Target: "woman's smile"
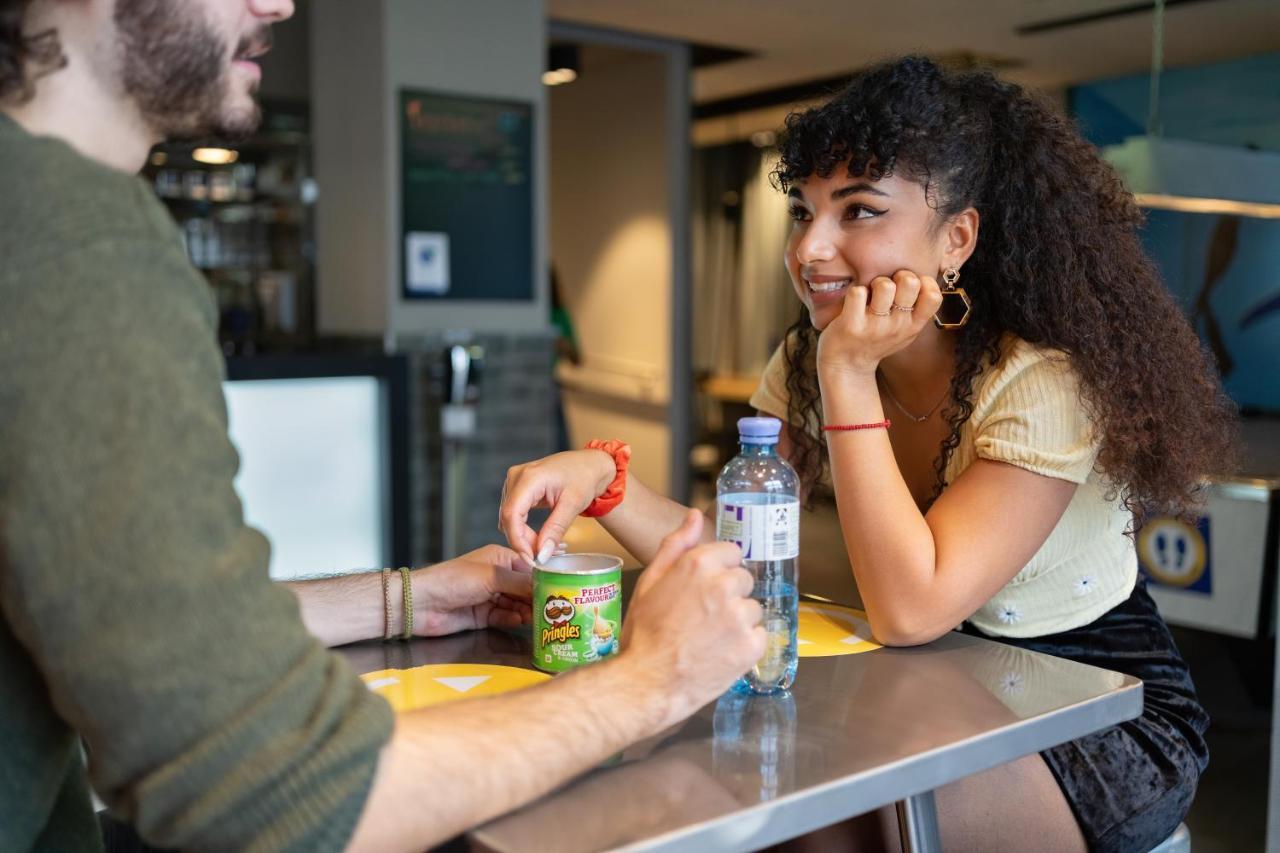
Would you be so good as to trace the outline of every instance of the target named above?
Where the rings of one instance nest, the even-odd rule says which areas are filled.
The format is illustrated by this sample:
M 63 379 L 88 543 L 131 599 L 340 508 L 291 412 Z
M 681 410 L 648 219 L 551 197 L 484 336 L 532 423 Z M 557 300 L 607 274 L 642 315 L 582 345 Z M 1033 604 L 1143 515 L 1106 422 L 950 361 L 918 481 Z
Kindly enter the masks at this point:
M 852 283 L 853 279 L 847 276 L 842 277 L 812 273 L 805 273 L 803 278 L 808 288 L 811 303 L 814 307 L 842 301 L 846 290 Z

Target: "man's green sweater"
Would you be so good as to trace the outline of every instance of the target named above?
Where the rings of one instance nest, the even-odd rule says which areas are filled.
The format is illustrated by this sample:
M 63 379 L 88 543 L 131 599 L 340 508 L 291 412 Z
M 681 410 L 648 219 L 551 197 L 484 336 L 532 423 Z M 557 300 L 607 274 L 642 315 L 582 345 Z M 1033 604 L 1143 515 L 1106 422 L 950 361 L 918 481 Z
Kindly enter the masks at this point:
M 355 827 L 392 724 L 392 711 L 304 629 L 292 594 L 268 580 L 268 541 L 245 525 L 233 482 L 239 460 L 228 438 L 213 301 L 204 280 L 189 266 L 173 222 L 143 182 L 87 159 L 59 141 L 33 137 L 0 115 L 0 851 L 101 849 L 89 788 L 154 846 L 226 850 L 341 850 Z

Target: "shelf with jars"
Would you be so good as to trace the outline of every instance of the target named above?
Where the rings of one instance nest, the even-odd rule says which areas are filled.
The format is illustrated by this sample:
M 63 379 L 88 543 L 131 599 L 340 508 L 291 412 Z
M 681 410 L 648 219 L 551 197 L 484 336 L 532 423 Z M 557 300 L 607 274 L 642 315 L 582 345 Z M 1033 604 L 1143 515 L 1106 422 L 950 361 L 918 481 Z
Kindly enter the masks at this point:
M 143 173 L 173 216 L 193 265 L 207 277 L 220 308 L 219 337 L 227 354 L 249 354 L 265 349 L 289 349 L 304 346 L 314 340 L 314 205 L 318 191 L 312 174 L 311 140 L 306 105 L 293 103 L 265 102 L 261 129 L 248 139 L 232 142 L 207 139 L 198 143 L 165 143 L 153 149 Z

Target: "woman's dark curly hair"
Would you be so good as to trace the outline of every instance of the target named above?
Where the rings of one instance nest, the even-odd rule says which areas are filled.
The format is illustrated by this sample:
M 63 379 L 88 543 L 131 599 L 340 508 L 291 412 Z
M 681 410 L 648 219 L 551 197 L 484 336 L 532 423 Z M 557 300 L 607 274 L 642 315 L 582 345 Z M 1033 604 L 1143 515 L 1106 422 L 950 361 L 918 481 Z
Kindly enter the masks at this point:
M 0 103 L 15 98 L 20 102 L 29 99 L 33 93 L 34 78 L 62 67 L 66 64 L 56 32 L 51 29 L 32 34 L 24 34 L 24 19 L 32 0 L 0 0 Z
M 956 368 L 943 414 L 951 429 L 935 462 L 934 500 L 945 486 L 945 469 L 972 408 L 974 379 L 999 357 L 1001 336 L 1008 332 L 1032 344 L 1064 351 L 1079 379 L 1082 401 L 1100 432 L 1099 470 L 1139 523 L 1150 513 L 1188 514 L 1195 506 L 1201 477 L 1234 463 L 1236 418 L 1202 345 L 1141 247 L 1137 231 L 1144 218 L 1115 173 L 1057 109 L 987 72 L 947 72 L 926 58 L 908 57 L 864 70 L 827 104 L 788 117 L 774 177 L 783 192 L 810 175 L 829 177 L 839 168 L 875 179 L 894 173 L 921 184 L 942 222 L 972 205 L 981 217 L 976 249 L 964 267 L 964 283 L 973 304 L 969 324 L 956 332 Z M 826 453 L 811 431 L 821 418 L 813 361 L 818 336 L 805 313 L 786 335 L 788 420 L 795 425 L 795 462 L 804 482 L 817 483 Z

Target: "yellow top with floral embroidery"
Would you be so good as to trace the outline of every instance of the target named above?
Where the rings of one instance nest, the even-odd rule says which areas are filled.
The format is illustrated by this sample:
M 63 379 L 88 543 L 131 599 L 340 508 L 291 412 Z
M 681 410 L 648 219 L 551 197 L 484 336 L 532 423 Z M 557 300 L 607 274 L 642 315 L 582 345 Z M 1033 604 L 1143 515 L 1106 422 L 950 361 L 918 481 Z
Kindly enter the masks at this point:
M 1065 354 L 1033 345 L 1013 336 L 1005 336 L 999 360 L 975 378 L 972 415 L 960 430 L 960 441 L 949 462 L 945 479 L 953 483 L 977 458 L 1002 462 L 1079 485 L 1062 518 L 1027 565 L 1003 588 L 966 620 L 989 636 L 1036 637 L 1084 626 L 1127 599 L 1136 584 L 1137 560 L 1133 540 L 1125 534 L 1133 519 L 1095 465 L 1099 449 L 1099 439 L 1079 395 L 1077 378 Z M 781 346 L 771 358 L 750 403 L 757 409 L 785 419 L 787 408 L 786 365 Z M 993 536 L 1017 518 L 981 521 Z M 819 426 L 811 423 L 805 427 L 816 438 Z

